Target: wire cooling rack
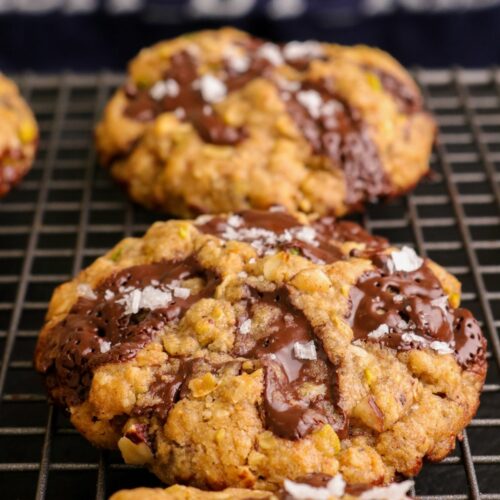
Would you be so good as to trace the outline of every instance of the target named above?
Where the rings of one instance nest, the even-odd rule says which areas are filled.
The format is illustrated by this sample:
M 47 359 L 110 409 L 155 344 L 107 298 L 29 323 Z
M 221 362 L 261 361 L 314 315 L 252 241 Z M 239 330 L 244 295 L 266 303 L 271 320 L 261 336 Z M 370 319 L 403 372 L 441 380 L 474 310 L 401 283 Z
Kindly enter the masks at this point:
M 160 485 L 150 472 L 123 464 L 118 453 L 97 451 L 78 435 L 61 412 L 47 404 L 41 382 L 32 367 L 32 357 L 38 332 L 53 288 L 79 271 L 125 236 L 140 235 L 158 216 L 131 205 L 95 163 L 92 128 L 107 98 L 121 80 L 121 75 L 104 73 L 96 75 L 23 75 L 16 79 L 36 112 L 41 131 L 40 151 L 34 167 L 22 184 L 0 203 L 0 497 L 7 499 L 103 499 L 123 487 Z M 443 264 L 463 282 L 463 305 L 472 310 L 481 322 L 489 343 L 489 371 L 480 409 L 454 453 L 440 464 L 426 464 L 416 483 L 416 494 L 423 499 L 500 499 L 500 344 L 497 332 L 500 320 L 500 70 L 416 70 L 415 75 L 422 87 L 430 110 L 434 112 L 441 128 L 440 141 L 433 154 L 432 163 L 435 174 L 410 195 L 387 205 L 373 207 L 361 218 L 368 228 L 390 238 L 393 243 L 413 245 L 422 253 Z

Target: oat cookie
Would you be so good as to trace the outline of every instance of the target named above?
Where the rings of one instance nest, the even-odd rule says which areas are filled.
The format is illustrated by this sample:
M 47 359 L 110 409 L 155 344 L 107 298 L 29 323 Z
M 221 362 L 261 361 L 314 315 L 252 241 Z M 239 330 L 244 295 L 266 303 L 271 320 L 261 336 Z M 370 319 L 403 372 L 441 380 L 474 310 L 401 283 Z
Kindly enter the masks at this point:
M 283 486 L 276 492 L 233 488 L 229 488 L 221 491 L 213 492 L 180 485 L 175 485 L 165 489 L 155 488 L 138 488 L 131 490 L 122 490 L 113 495 L 109 500 L 244 500 L 352 500 L 356 499 L 363 500 L 412 500 L 407 494 L 414 482 L 407 480 L 401 483 L 393 483 L 387 486 L 366 487 L 362 485 L 352 486 L 347 485 L 340 474 L 332 476 L 321 474 L 311 474 L 295 481 L 285 480 Z
M 347 484 L 379 485 L 391 482 L 397 473 L 412 476 L 419 471 L 423 459 L 440 460 L 454 447 L 455 441 L 476 411 L 485 374 L 485 342 L 478 325 L 469 311 L 459 308 L 460 286 L 457 280 L 432 261 L 419 258 L 411 248 L 391 248 L 383 238 L 371 236 L 354 223 L 325 217 L 312 221 L 275 208 L 270 211 L 244 211 L 234 215 L 202 216 L 193 221 L 156 222 L 142 238 L 127 238 L 69 282 L 62 285 L 54 293 L 36 351 L 36 368 L 43 374 L 51 399 L 69 410 L 73 424 L 92 444 L 120 450 L 127 463 L 146 465 L 165 482 L 218 490 L 231 487 L 276 491 L 286 478 L 292 480 L 313 473 L 342 475 Z
M 435 131 L 434 121 L 423 109 L 419 90 L 407 72 L 386 53 L 366 46 L 346 47 L 316 42 L 291 42 L 281 46 L 255 38 L 243 32 L 227 28 L 216 31 L 203 31 L 160 43 L 142 51 L 130 64 L 127 82 L 112 98 L 97 129 L 97 147 L 102 161 L 135 201 L 149 207 L 184 216 L 282 205 L 293 211 L 342 214 L 359 209 L 368 201 L 400 194 L 412 188 L 428 170 L 428 162 Z
M 5 195 L 21 180 L 31 167 L 38 143 L 38 131 L 34 116 L 17 89 L 16 85 L 0 73 L 0 198 Z

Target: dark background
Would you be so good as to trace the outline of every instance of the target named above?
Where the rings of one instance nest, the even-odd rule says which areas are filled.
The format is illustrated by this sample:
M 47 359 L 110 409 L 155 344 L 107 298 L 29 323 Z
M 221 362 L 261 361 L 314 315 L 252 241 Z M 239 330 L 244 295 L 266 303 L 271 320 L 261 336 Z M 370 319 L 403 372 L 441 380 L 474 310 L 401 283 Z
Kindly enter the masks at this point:
M 432 67 L 443 67 L 456 64 L 472 68 L 500 63 L 500 0 L 214 0 L 0 0 L 0 67 L 4 72 L 25 70 L 54 71 L 65 69 L 80 71 L 91 71 L 104 68 L 123 70 L 125 64 L 142 46 L 189 31 L 230 24 L 275 41 L 310 38 L 347 44 L 362 43 L 378 46 L 390 52 L 404 64 Z

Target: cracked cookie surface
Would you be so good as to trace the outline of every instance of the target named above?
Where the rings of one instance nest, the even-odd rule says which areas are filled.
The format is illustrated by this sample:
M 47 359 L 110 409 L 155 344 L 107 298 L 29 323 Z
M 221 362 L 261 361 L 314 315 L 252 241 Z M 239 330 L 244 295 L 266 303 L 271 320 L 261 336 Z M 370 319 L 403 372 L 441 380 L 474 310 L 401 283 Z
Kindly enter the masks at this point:
M 180 37 L 143 50 L 130 64 L 127 82 L 112 98 L 97 129 L 97 147 L 103 164 L 109 166 L 112 176 L 125 186 L 132 199 L 148 207 L 183 216 L 283 205 L 293 211 L 342 214 L 359 209 L 367 202 L 398 195 L 414 187 L 429 168 L 428 162 L 435 131 L 434 121 L 423 109 L 419 90 L 407 72 L 386 53 L 366 46 L 346 47 L 315 42 L 291 42 L 281 46 L 255 38 L 243 32 L 228 28 L 215 31 L 204 31 Z
M 266 211 L 245 211 L 230 215 L 202 216 L 194 221 L 156 222 L 142 238 L 127 238 L 73 279 L 55 290 L 37 347 L 35 361 L 52 399 L 69 410 L 73 425 L 96 446 L 119 448 L 126 462 L 147 465 L 162 481 L 218 490 L 230 487 L 277 490 L 286 478 L 293 480 L 312 473 L 341 474 L 348 485 L 378 485 L 390 483 L 397 473 L 410 476 L 418 472 L 425 457 L 439 461 L 454 448 L 456 438 L 475 413 L 486 370 L 484 337 L 470 312 L 459 307 L 460 286 L 457 280 L 432 261 L 418 257 L 410 247 L 393 248 L 385 239 L 369 235 L 356 224 L 327 217 L 309 221 L 305 215 L 292 216 L 279 207 Z
M 32 112 L 20 94 L 16 85 L 0 73 L 0 198 L 7 194 L 26 174 L 32 165 L 38 142 L 38 132 L 36 122 Z

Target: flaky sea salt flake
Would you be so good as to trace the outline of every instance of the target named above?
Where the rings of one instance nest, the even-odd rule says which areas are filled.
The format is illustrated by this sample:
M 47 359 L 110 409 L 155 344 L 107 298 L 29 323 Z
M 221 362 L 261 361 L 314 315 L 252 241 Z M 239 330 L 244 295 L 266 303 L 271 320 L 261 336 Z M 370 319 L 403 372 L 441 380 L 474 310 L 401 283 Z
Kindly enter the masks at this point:
M 142 290 L 141 299 L 139 303 L 139 307 L 148 309 L 153 310 L 168 305 L 172 300 L 172 292 L 169 290 L 162 290 L 151 286 L 147 286 Z
M 250 67 L 251 63 L 251 59 L 247 56 L 243 55 L 234 55 L 230 57 L 229 56 L 228 61 L 229 67 L 234 71 L 238 73 L 243 73 L 247 71 Z
M 413 343 L 425 345 L 427 342 L 425 338 L 416 334 L 407 332 L 402 334 L 401 338 L 403 342 L 409 344 Z
M 174 79 L 168 79 L 164 81 L 158 81 L 151 87 L 150 92 L 151 97 L 157 101 L 162 100 L 165 96 L 172 97 L 176 97 L 179 93 L 179 84 Z
M 299 359 L 306 360 L 317 360 L 317 355 L 316 348 L 313 340 L 303 343 L 299 342 L 295 342 L 293 348 L 295 357 Z
M 172 292 L 169 290 L 164 290 L 148 285 L 143 290 L 133 289 L 116 302 L 124 306 L 124 314 L 128 315 L 137 313 L 142 309 L 146 309 L 153 310 L 159 308 L 168 306 L 172 300 Z
M 227 223 L 229 226 L 236 228 L 240 227 L 243 225 L 244 221 L 242 217 L 238 215 L 232 215 L 228 218 Z
M 299 81 L 289 80 L 281 77 L 277 77 L 277 83 L 280 89 L 284 91 L 293 92 L 300 90 L 301 86 L 300 82 Z
M 298 101 L 308 112 L 313 118 L 319 118 L 321 112 L 321 108 L 323 104 L 323 101 L 320 94 L 314 90 L 305 90 L 297 93 L 296 97 Z
M 310 244 L 314 246 L 318 246 L 319 244 L 316 239 L 316 230 L 312 227 L 308 226 L 304 226 L 295 231 L 294 230 L 294 234 L 295 238 L 306 243 Z
M 412 248 L 407 246 L 403 246 L 400 250 L 393 251 L 391 254 L 391 259 L 394 266 L 394 271 L 399 271 L 410 272 L 415 271 L 421 267 L 423 263 L 423 259 L 416 254 Z
M 77 287 L 77 292 L 78 296 L 91 300 L 93 300 L 97 299 L 97 297 L 95 293 L 92 289 L 90 285 L 86 283 L 79 283 Z
M 200 91 L 204 100 L 209 103 L 215 102 L 219 102 L 224 99 L 227 94 L 227 88 L 225 84 L 220 80 L 214 76 L 209 74 L 206 74 L 199 79 L 199 85 Z
M 389 326 L 386 324 L 381 324 L 374 330 L 369 333 L 368 334 L 368 338 L 372 339 L 377 340 L 381 338 L 389 333 Z
M 296 482 L 286 479 L 284 482 L 284 489 L 296 500 L 327 500 L 333 496 L 340 497 L 344 495 L 346 483 L 341 475 L 339 474 L 331 478 L 325 487 L 316 487 L 308 484 Z
M 109 352 L 109 351 L 111 348 L 111 342 L 107 341 L 102 341 L 99 346 L 99 348 L 100 352 L 104 354 L 104 353 Z
M 291 234 L 290 230 L 286 229 L 279 237 L 279 243 L 283 244 L 286 243 L 291 243 L 293 239 L 293 235 Z
M 299 483 L 286 479 L 284 482 L 284 488 L 288 494 L 292 496 L 294 500 L 327 500 L 330 498 L 331 494 L 327 488 L 323 487 L 316 487 L 303 483 Z
M 341 105 L 341 104 L 336 101 L 327 101 L 323 106 L 321 110 L 322 115 L 330 117 L 331 120 L 335 114 L 341 111 L 342 106 Z
M 192 291 L 188 288 L 182 287 L 174 287 L 172 289 L 174 297 L 184 299 L 184 300 L 188 298 L 190 296 L 191 292 Z
M 241 324 L 239 328 L 239 332 L 244 335 L 250 334 L 252 322 L 251 319 L 245 319 Z
M 194 222 L 196 226 L 197 225 L 203 225 L 211 221 L 214 217 L 213 215 L 205 214 L 197 217 Z
M 307 59 L 319 57 L 323 55 L 324 51 L 322 45 L 318 42 L 310 40 L 308 41 L 292 41 L 286 44 L 283 49 L 283 54 L 286 59 L 293 60 Z
M 451 345 L 445 342 L 441 341 L 432 341 L 429 345 L 430 348 L 436 352 L 441 355 L 451 354 L 455 351 L 454 350 Z
M 272 65 L 277 66 L 283 64 L 284 60 L 279 47 L 275 44 L 268 42 L 260 46 L 257 52 L 257 55 L 271 63 Z
M 408 491 L 410 490 L 414 483 L 412 480 L 407 480 L 400 483 L 394 483 L 384 487 L 376 487 L 371 489 L 364 492 L 359 496 L 360 500 L 406 500 L 410 497 L 407 496 Z
M 341 474 L 336 474 L 327 484 L 327 489 L 329 490 L 330 494 L 339 497 L 343 496 L 345 491 L 346 483 Z

